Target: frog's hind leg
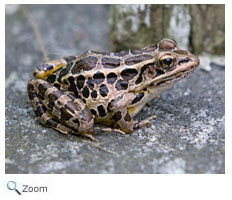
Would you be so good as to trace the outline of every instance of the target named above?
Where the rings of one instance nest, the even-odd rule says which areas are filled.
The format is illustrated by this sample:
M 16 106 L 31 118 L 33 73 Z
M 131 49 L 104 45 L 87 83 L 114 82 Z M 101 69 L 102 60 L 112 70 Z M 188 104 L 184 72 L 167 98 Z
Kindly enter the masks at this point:
M 28 89 L 29 99 L 32 107 L 41 124 L 45 125 L 45 126 L 53 128 L 65 134 L 73 134 L 74 132 L 75 131 L 71 129 L 63 125 L 63 124 L 53 117 L 52 116 L 45 106 L 41 103 L 34 89 L 34 82 L 30 81 L 29 81 L 28 85 Z
M 51 115 L 47 110 L 45 106 L 41 103 L 39 99 L 36 95 L 35 91 L 33 90 L 34 86 L 29 81 L 28 86 L 28 92 L 31 105 L 33 109 L 41 124 L 45 125 L 45 126 L 53 128 L 65 134 L 73 134 L 73 130 L 63 125 L 57 120 L 53 117 Z
M 28 83 L 28 92 L 30 101 L 33 109 L 35 113 L 38 117 L 40 122 L 45 125 L 55 129 L 63 133 L 68 134 L 74 134 L 78 131 L 79 134 L 87 135 L 88 134 L 93 134 L 93 126 L 94 120 L 91 113 L 81 100 L 74 99 L 74 97 L 69 95 L 46 82 L 46 81 L 37 79 L 39 80 L 30 80 Z

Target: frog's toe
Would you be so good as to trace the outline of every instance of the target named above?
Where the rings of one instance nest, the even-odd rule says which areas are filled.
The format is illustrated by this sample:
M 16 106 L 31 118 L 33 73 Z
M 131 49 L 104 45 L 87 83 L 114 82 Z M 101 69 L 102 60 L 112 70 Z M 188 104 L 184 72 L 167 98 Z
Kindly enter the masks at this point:
M 115 128 L 109 128 L 111 127 L 104 128 L 98 127 L 94 129 L 97 130 L 104 132 L 116 132 L 124 135 L 127 133 L 123 131 L 123 130 Z
M 154 116 L 153 114 L 152 116 L 144 120 L 140 121 L 136 123 L 135 122 L 134 129 L 135 130 L 136 130 L 145 126 L 146 126 L 150 127 L 152 123 L 151 124 L 151 120 L 157 119 L 156 118 L 155 114 Z

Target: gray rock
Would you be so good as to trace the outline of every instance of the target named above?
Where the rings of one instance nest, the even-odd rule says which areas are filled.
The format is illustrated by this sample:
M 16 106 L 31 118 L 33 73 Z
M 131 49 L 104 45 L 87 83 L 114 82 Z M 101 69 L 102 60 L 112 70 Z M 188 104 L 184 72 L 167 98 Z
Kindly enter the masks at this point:
M 20 9 L 16 7 L 6 13 L 6 78 L 5 139 L 6 173 L 11 174 L 32 173 L 225 173 L 225 131 L 224 127 L 225 115 L 224 104 L 225 72 L 223 67 L 212 65 L 210 71 L 197 69 L 192 75 L 177 83 L 174 87 L 162 94 L 160 98 L 154 99 L 151 103 L 151 107 L 145 107 L 136 118 L 143 119 L 153 114 L 158 115 L 150 128 L 145 127 L 130 135 L 123 135 L 116 133 L 99 133 L 96 137 L 101 144 L 95 144 L 85 139 L 75 136 L 65 136 L 52 129 L 40 125 L 29 103 L 26 89 L 27 81 L 31 78 L 34 67 L 42 62 L 43 57 L 31 25 Z M 89 49 L 94 50 L 106 51 L 112 49 L 109 40 L 109 30 L 107 22 L 109 11 L 109 7 L 105 5 L 34 5 L 27 8 L 38 24 L 46 48 L 51 58 L 55 52 L 60 57 L 71 55 L 78 55 Z M 75 42 L 77 35 L 83 35 Z

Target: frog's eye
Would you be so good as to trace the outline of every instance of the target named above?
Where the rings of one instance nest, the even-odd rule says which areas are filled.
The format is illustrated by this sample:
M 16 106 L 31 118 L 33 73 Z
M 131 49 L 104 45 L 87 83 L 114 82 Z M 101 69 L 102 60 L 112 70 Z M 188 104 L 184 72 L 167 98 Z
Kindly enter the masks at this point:
M 168 69 L 172 68 L 175 64 L 175 57 L 173 55 L 169 54 L 168 55 L 164 55 L 160 57 L 159 61 L 160 67 L 164 69 Z

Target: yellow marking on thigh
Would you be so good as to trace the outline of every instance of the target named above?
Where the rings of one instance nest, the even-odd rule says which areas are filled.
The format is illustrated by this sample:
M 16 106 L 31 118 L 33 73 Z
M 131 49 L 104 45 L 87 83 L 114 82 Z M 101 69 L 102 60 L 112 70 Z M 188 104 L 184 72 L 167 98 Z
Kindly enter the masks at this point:
M 140 104 L 132 107 L 129 107 L 128 110 L 129 113 L 132 117 L 136 115 L 144 106 L 144 104 Z
M 53 67 L 53 69 L 45 71 L 40 71 L 36 69 L 34 75 L 37 79 L 43 79 L 47 78 L 50 74 L 64 66 L 64 64 L 59 64 L 61 65 L 57 65 Z

